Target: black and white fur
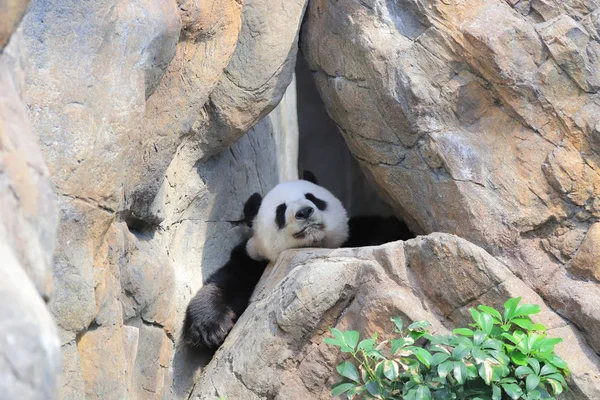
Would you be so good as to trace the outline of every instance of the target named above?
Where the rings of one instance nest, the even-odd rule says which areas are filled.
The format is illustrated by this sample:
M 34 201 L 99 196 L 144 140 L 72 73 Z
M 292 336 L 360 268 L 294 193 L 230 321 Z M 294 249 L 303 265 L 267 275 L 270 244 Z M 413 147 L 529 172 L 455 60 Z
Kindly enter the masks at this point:
M 313 174 L 305 172 L 303 180 L 279 183 L 262 199 L 259 193 L 254 194 L 245 202 L 243 222 L 254 229 L 252 237 L 236 246 L 226 264 L 210 276 L 188 305 L 183 330 L 184 337 L 188 343 L 214 348 L 219 347 L 237 320 L 246 308 L 253 291 L 269 261 L 274 261 L 282 251 L 293 248 L 312 247 L 337 248 L 342 246 L 353 247 L 378 244 L 412 237 L 406 226 L 394 218 L 368 217 L 356 217 L 349 220 L 345 209 L 340 201 L 326 189 L 317 185 Z

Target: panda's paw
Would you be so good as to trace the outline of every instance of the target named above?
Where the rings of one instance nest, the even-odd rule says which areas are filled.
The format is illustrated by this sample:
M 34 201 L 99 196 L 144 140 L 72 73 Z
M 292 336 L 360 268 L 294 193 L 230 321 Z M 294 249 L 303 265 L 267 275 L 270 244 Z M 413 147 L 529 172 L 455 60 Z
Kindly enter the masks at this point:
M 227 305 L 222 302 L 218 287 L 210 284 L 203 287 L 192 300 L 188 306 L 184 326 L 184 337 L 189 344 L 196 346 L 204 346 L 213 349 L 218 348 L 223 342 L 237 319 L 235 314 Z
M 200 346 L 201 345 L 213 349 L 218 348 L 224 341 L 229 332 L 232 328 L 234 324 L 232 315 L 228 314 L 219 314 L 215 313 L 209 318 L 204 318 L 192 321 L 187 331 L 188 342 L 196 346 Z

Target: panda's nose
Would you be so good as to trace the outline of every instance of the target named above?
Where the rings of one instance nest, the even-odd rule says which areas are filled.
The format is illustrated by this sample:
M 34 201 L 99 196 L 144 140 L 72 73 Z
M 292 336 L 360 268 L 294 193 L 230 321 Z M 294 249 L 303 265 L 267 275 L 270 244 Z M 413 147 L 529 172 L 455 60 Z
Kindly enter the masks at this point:
M 295 217 L 296 219 L 301 220 L 305 220 L 309 218 L 313 213 L 314 211 L 312 207 L 308 206 L 306 207 L 305 207 L 296 212 Z

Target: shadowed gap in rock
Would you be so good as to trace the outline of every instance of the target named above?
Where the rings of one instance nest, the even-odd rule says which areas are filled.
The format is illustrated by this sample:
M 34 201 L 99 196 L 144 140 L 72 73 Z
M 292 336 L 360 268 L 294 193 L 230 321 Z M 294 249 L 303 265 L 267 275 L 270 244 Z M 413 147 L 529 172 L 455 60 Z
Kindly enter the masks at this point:
M 358 163 L 352 155 L 335 123 L 329 116 L 321 99 L 311 73 L 306 62 L 299 53 L 296 66 L 298 123 L 299 127 L 299 146 L 298 171 L 309 170 L 315 174 L 319 184 L 331 191 L 334 195 L 340 199 L 346 208 L 350 217 L 363 216 L 378 216 L 389 217 L 393 216 L 393 210 L 379 196 L 367 180 Z

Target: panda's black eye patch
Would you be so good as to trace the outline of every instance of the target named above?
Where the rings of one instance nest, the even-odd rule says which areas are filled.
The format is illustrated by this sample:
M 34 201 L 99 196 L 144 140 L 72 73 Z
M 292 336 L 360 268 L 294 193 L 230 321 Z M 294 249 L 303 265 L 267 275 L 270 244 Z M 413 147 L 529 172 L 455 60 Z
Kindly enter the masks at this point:
M 313 203 L 320 211 L 324 211 L 327 207 L 327 202 L 316 197 L 312 194 L 311 193 L 307 193 L 306 195 L 305 193 L 305 198 Z
M 287 206 L 284 202 L 277 207 L 276 212 L 276 216 L 275 220 L 277 225 L 279 229 L 283 229 L 284 228 L 286 224 L 285 217 Z

